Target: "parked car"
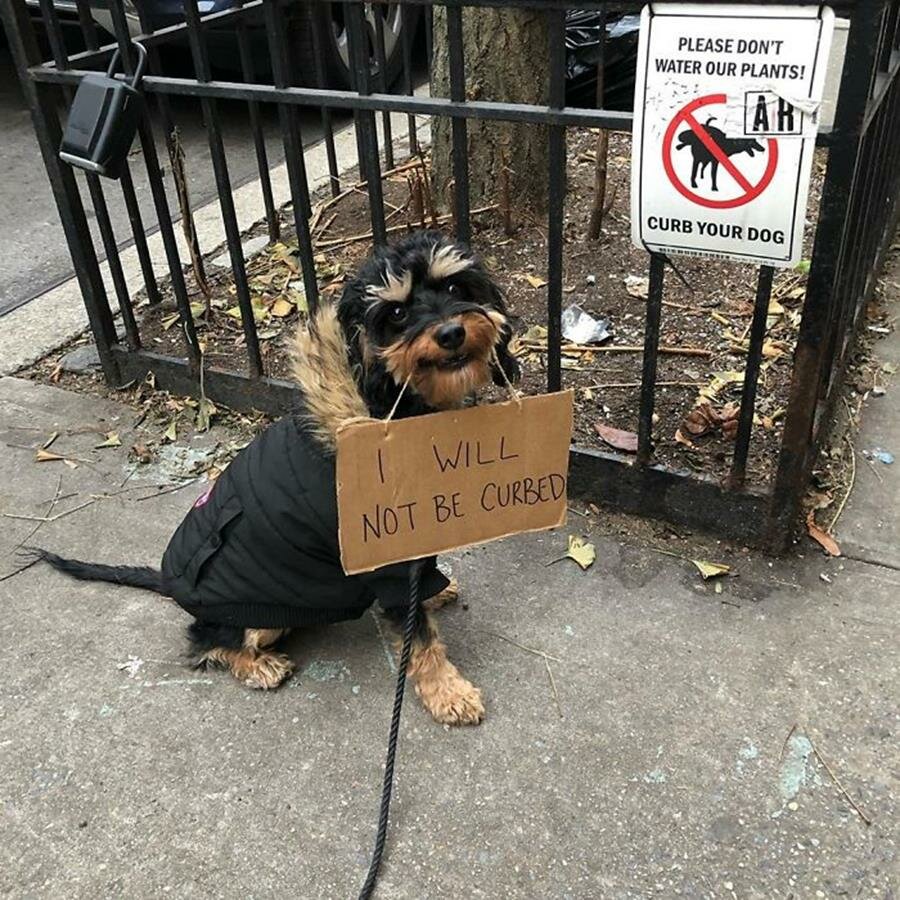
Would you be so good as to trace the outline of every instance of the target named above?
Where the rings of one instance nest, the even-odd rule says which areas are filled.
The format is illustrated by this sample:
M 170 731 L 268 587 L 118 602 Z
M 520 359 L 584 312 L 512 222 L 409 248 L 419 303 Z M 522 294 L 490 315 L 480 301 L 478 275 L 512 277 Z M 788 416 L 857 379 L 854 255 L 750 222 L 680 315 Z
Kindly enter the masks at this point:
M 317 83 L 313 52 L 313 25 L 318 24 L 321 29 L 327 88 L 348 88 L 350 83 L 348 36 L 343 3 L 293 3 L 285 4 L 290 59 L 296 68 L 295 75 L 300 84 L 311 85 Z M 396 3 L 366 3 L 365 10 L 373 73 L 377 74 L 375 43 L 377 28 L 383 33 L 387 83 L 392 84 L 402 71 L 403 59 L 402 29 L 409 29 L 411 43 L 421 20 L 421 7 Z M 139 5 L 148 29 L 155 31 L 184 22 L 183 0 L 124 0 L 125 17 L 132 37 L 143 32 L 136 1 Z M 226 20 L 221 24 L 208 29 L 208 44 L 213 65 L 229 73 L 240 73 L 233 20 Z M 270 70 L 270 57 L 261 8 L 256 7 L 247 14 L 252 53 L 257 78 L 266 77 Z M 82 48 L 75 0 L 53 0 L 65 31 L 71 53 Z M 109 0 L 90 0 L 91 17 L 110 37 L 114 32 Z M 232 0 L 197 0 L 200 14 L 205 15 L 226 10 L 234 5 Z M 26 0 L 36 20 L 40 19 L 39 0 Z M 187 47 L 186 37 L 171 43 Z
M 324 39 L 323 46 L 327 88 L 348 88 L 350 84 L 348 40 L 343 3 L 296 3 L 286 3 L 290 56 L 298 83 L 309 85 L 316 83 L 313 49 L 313 26 L 317 24 Z M 636 2 L 608 17 L 605 26 L 604 72 L 605 104 L 612 109 L 631 109 L 641 3 Z M 567 10 L 567 79 L 569 103 L 590 108 L 596 104 L 596 68 L 600 53 L 601 17 L 596 11 Z M 384 38 L 387 84 L 392 85 L 402 71 L 403 57 L 402 30 L 407 27 L 411 46 L 423 17 L 421 5 L 394 3 L 366 3 L 365 7 L 372 72 L 377 74 L 375 46 L 376 29 L 380 29 Z M 183 0 L 124 0 L 124 10 L 130 33 L 135 36 L 143 31 L 136 3 L 140 3 L 147 26 L 154 31 L 183 22 Z M 240 78 L 233 22 L 226 19 L 221 25 L 210 27 L 208 36 L 211 59 L 215 66 Z M 258 80 L 269 76 L 269 52 L 261 10 L 256 7 L 248 16 L 252 54 Z M 75 0 L 53 0 L 73 49 L 82 49 Z M 110 0 L 89 0 L 93 19 L 104 31 L 113 34 Z M 235 0 L 197 0 L 201 16 L 229 9 Z M 39 0 L 26 0 L 36 17 L 40 18 Z M 186 46 L 186 39 L 174 43 Z

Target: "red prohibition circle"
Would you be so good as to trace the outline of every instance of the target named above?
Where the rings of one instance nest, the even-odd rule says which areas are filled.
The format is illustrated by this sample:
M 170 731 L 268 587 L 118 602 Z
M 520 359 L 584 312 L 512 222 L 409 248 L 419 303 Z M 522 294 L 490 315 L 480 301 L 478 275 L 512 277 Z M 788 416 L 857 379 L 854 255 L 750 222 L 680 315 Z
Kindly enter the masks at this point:
M 713 142 L 703 127 L 693 117 L 693 113 L 705 106 L 713 104 L 726 104 L 727 94 L 712 94 L 697 98 L 682 108 L 675 116 L 668 127 L 664 137 L 662 151 L 664 169 L 670 181 L 677 191 L 691 201 L 708 208 L 719 209 L 732 209 L 749 203 L 761 194 L 771 182 L 777 167 L 778 157 L 778 145 L 775 139 L 769 138 L 767 142 L 768 152 L 768 163 L 765 171 L 757 184 L 753 185 L 744 177 L 730 160 Z M 672 161 L 672 144 L 675 136 L 682 122 L 694 131 L 720 163 L 744 189 L 744 193 L 737 197 L 729 200 L 716 200 L 703 197 L 684 185 L 675 171 Z

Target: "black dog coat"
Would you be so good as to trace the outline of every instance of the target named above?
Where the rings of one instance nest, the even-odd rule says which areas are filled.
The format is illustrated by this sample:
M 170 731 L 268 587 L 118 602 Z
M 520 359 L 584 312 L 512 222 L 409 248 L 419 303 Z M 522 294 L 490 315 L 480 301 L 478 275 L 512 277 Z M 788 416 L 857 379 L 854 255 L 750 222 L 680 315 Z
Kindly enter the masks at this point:
M 334 457 L 326 456 L 301 421 L 289 416 L 265 431 L 238 454 L 209 492 L 200 498 L 174 534 L 162 559 L 165 592 L 198 620 L 249 628 L 281 628 L 333 622 L 360 617 L 377 598 L 383 607 L 407 606 L 409 593 L 409 563 L 391 565 L 363 575 L 346 576 L 342 569 L 339 556 Z M 431 597 L 449 584 L 431 556 L 424 568 L 421 597 Z
M 314 338 L 302 330 L 298 333 L 294 374 L 303 394 L 304 415 L 288 416 L 261 434 L 232 461 L 209 493 L 200 498 L 174 534 L 165 553 L 162 566 L 164 592 L 198 620 L 249 628 L 280 628 L 333 622 L 360 617 L 376 598 L 383 607 L 407 606 L 410 563 L 394 564 L 364 575 L 346 576 L 340 564 L 334 453 L 337 429 L 347 420 L 370 415 L 349 368 L 346 344 L 332 307 L 324 303 L 316 315 Z M 436 595 L 449 584 L 432 557 L 426 561 L 420 595 L 423 599 Z

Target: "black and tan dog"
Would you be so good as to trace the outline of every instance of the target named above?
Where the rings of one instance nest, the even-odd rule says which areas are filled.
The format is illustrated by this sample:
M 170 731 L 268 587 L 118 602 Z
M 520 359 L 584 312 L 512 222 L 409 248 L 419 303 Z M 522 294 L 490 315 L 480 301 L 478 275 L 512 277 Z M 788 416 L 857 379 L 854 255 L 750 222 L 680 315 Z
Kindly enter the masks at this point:
M 52 566 L 79 579 L 110 581 L 149 589 L 172 598 L 194 618 L 188 628 L 196 664 L 226 667 L 245 685 L 266 689 L 277 687 L 292 673 L 293 662 L 273 646 L 291 628 L 357 618 L 377 600 L 386 618 L 398 628 L 406 613 L 409 563 L 387 566 L 368 575 L 345 576 L 339 561 L 334 456 L 337 429 L 346 421 L 363 417 L 383 418 L 396 406 L 395 417 L 408 417 L 460 406 L 484 383 L 517 378 L 517 365 L 506 349 L 511 335 L 501 293 L 469 250 L 436 233 L 423 232 L 376 252 L 345 290 L 337 306 L 322 304 L 308 328 L 298 331 L 293 372 L 302 394 L 302 407 L 266 430 L 238 455 L 212 487 L 196 503 L 172 537 L 159 569 L 86 563 L 38 551 Z M 476 724 L 484 718 L 482 697 L 449 660 L 429 612 L 456 597 L 457 587 L 443 576 L 432 557 L 424 568 L 422 595 L 428 597 L 414 643 L 409 672 L 425 707 L 439 723 Z

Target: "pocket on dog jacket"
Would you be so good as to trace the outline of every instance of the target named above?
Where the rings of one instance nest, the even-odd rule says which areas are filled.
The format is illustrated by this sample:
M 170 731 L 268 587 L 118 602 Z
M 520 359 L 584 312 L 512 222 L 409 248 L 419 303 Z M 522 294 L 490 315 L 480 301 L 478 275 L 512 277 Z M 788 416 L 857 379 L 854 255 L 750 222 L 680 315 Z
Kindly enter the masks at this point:
M 249 628 L 281 628 L 333 622 L 360 617 L 377 598 L 383 607 L 407 606 L 409 587 L 409 563 L 394 564 L 363 575 L 346 576 L 340 564 L 334 455 L 324 453 L 299 419 L 289 416 L 270 427 L 239 453 L 208 493 L 199 499 L 174 534 L 163 556 L 162 571 L 167 594 L 198 620 Z M 450 582 L 437 568 L 435 556 L 426 560 L 421 593 L 423 599 L 441 592 Z

